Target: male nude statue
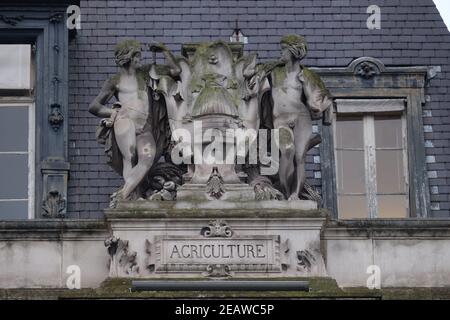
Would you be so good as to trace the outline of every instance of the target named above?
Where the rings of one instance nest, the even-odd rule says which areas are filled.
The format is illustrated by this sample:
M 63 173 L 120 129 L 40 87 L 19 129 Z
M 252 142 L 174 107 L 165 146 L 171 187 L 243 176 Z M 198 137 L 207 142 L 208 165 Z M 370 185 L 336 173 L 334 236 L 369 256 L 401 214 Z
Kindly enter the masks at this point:
M 272 84 L 271 91 L 273 102 L 273 125 L 275 129 L 279 129 L 280 145 L 280 155 L 279 178 L 282 191 L 288 200 L 298 200 L 304 186 L 305 180 L 305 160 L 307 151 L 320 141 L 317 141 L 319 137 L 312 132 L 312 119 L 317 119 L 321 117 L 323 112 L 332 106 L 331 96 L 318 76 L 310 70 L 301 65 L 301 61 L 307 54 L 307 45 L 305 39 L 297 35 L 289 35 L 281 38 L 281 48 L 282 54 L 280 60 L 285 63 L 274 68 L 271 73 Z
M 100 118 L 105 118 L 103 122 L 113 127 L 113 134 L 122 158 L 123 166 L 122 174 L 125 181 L 124 185 L 114 196 L 117 200 L 124 199 L 129 199 L 132 194 L 151 168 L 154 161 L 156 150 L 155 141 L 152 134 L 149 116 L 148 74 L 150 65 L 142 66 L 140 62 L 141 54 L 140 43 L 133 40 L 125 40 L 117 45 L 115 52 L 115 60 L 119 68 L 119 72 L 105 82 L 99 94 L 89 106 L 89 112 Z M 105 106 L 114 95 L 119 102 L 115 103 L 116 109 Z

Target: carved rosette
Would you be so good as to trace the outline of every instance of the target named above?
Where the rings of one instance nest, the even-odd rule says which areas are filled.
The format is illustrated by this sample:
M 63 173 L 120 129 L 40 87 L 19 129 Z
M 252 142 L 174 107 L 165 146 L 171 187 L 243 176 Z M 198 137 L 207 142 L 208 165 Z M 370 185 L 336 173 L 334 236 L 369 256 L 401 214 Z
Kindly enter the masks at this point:
M 137 251 L 129 251 L 129 244 L 127 240 L 122 240 L 114 236 L 110 236 L 112 237 L 107 238 L 104 243 L 107 248 L 108 253 L 110 257 L 109 266 L 110 271 L 109 274 L 110 277 L 119 277 L 134 276 L 139 274 L 139 268 L 137 265 Z
M 370 79 L 374 77 L 376 75 L 380 73 L 379 69 L 378 68 L 374 63 L 367 61 L 361 63 L 355 68 L 355 73 L 365 79 Z

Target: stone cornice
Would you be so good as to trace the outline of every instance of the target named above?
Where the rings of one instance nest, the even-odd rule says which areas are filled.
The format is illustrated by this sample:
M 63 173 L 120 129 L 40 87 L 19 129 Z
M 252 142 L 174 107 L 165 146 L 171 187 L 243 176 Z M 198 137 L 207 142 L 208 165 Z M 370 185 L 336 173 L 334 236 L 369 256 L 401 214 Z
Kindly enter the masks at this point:
M 330 220 L 324 228 L 323 239 L 377 239 L 434 239 L 450 239 L 450 219 L 376 219 L 370 220 Z
M 0 241 L 17 240 L 40 240 L 44 241 L 51 240 L 67 240 L 71 239 L 80 240 L 85 240 L 89 239 L 96 240 L 104 240 L 107 232 L 107 223 L 103 220 L 84 219 L 80 220 L 54 219 L 49 220 L 41 219 L 42 220 L 0 221 Z

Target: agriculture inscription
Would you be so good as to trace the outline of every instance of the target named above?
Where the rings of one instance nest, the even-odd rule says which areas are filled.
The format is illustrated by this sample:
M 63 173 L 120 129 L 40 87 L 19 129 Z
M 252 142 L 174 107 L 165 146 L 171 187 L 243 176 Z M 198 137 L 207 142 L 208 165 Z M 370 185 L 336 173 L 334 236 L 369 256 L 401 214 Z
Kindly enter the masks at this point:
M 280 245 L 279 236 L 271 236 L 264 235 L 260 236 L 248 236 L 224 238 L 191 237 L 179 236 L 162 236 L 157 238 L 156 243 L 156 270 L 173 271 L 177 270 L 196 271 L 205 269 L 209 265 L 226 265 L 235 270 L 246 270 L 251 271 L 268 270 L 275 270 L 280 268 Z

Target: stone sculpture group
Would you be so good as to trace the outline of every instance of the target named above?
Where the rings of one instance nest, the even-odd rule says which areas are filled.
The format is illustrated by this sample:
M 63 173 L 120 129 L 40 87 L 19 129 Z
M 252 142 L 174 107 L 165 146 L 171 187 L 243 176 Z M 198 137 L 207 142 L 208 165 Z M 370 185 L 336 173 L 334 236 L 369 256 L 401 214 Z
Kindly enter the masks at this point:
M 279 60 L 257 64 L 257 54 L 242 55 L 241 47 L 221 41 L 187 45 L 183 47 L 183 56 L 176 56 L 162 44 L 149 45 L 149 49 L 153 54 L 162 53 L 166 64 L 141 64 L 141 44 L 134 40 L 126 40 L 118 44 L 115 51 L 115 59 L 120 71 L 105 82 L 99 94 L 89 106 L 89 112 L 102 119 L 97 130 L 97 140 L 104 145 L 109 165 L 124 178 L 124 185 L 112 195 L 111 207 L 121 200 L 176 200 L 179 187 L 184 189 L 184 194 L 203 192 L 205 199 L 222 199 L 234 186 L 245 187 L 250 191 L 248 200 L 261 199 L 296 200 L 305 195 L 305 159 L 307 151 L 322 141 L 318 134 L 313 133 L 312 121 L 322 118 L 325 125 L 330 125 L 332 97 L 317 74 L 300 63 L 307 53 L 307 45 L 303 36 L 289 35 L 281 39 L 281 56 Z M 247 161 L 239 162 L 226 146 L 236 144 L 235 138 L 226 138 L 218 144 L 217 134 L 226 136 L 230 130 L 247 130 L 260 133 L 263 128 L 272 133 L 264 136 L 272 140 L 267 155 L 279 160 L 277 173 L 270 176 L 262 174 L 263 160 L 258 158 L 255 164 L 248 161 L 249 157 L 255 155 L 248 152 L 243 156 Z M 209 149 L 213 161 L 196 162 L 191 160 L 197 147 L 201 152 Z M 199 121 L 204 135 L 200 143 L 186 139 L 186 135 L 195 135 L 194 130 Z M 184 164 L 174 161 L 175 152 L 178 158 L 185 159 Z M 221 161 L 224 152 L 228 162 Z M 109 108 L 108 103 L 114 98 L 115 102 Z M 261 138 L 257 146 L 261 149 Z

